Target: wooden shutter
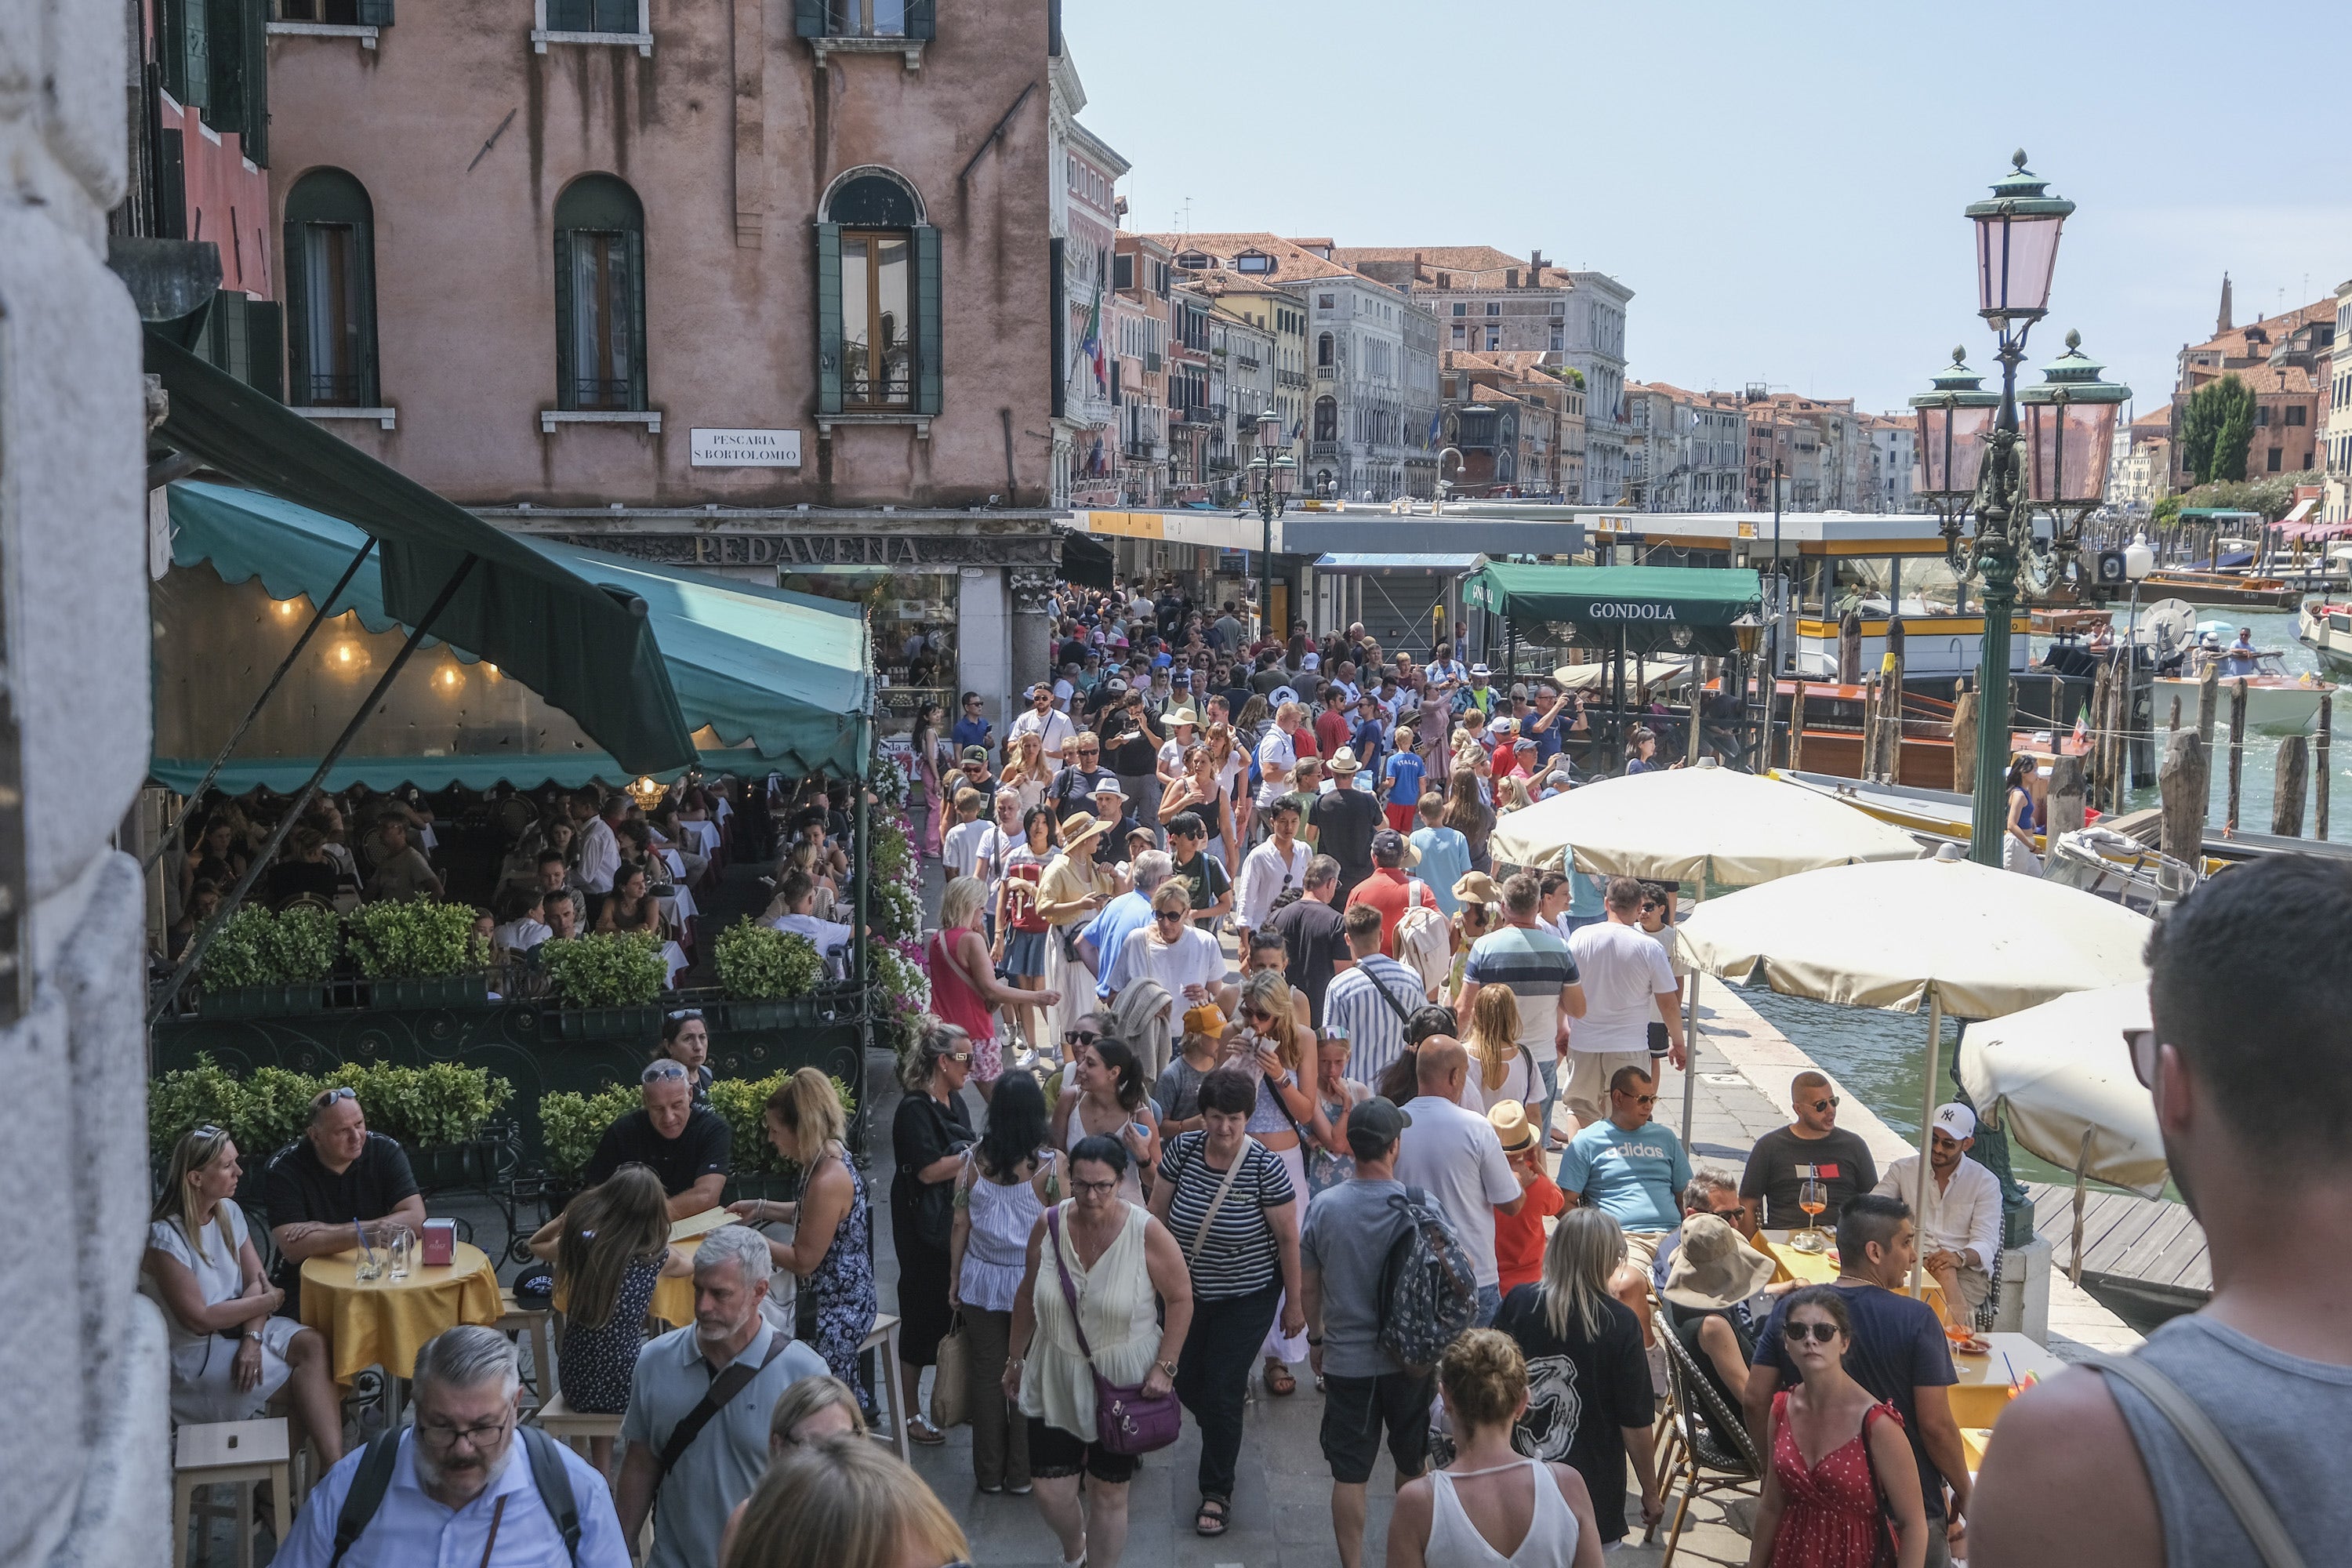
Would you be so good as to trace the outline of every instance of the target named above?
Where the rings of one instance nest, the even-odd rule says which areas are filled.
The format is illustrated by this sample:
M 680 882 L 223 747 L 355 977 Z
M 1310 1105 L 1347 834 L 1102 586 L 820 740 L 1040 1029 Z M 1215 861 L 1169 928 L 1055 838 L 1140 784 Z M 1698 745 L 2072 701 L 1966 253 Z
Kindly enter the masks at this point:
M 915 403 L 917 412 L 931 416 L 940 412 L 942 398 L 942 315 L 940 231 L 935 226 L 920 225 L 914 228 L 917 304 L 917 354 L 918 369 Z
M 359 25 L 382 27 L 392 26 L 394 19 L 394 0 L 357 0 L 356 14 Z
M 356 372 L 358 406 L 382 406 L 383 401 L 380 386 L 372 220 L 359 219 L 352 224 L 352 265 L 357 274 L 355 317 L 357 338 Z
M 155 0 L 153 47 L 163 90 L 183 104 L 188 101 L 186 34 L 184 0 Z
M 816 261 L 815 307 L 817 315 L 817 413 L 839 414 L 843 407 L 843 366 L 841 226 L 831 222 L 815 225 Z M 804 9 L 809 0 L 801 0 Z
M 554 235 L 554 284 L 557 386 L 556 405 L 559 410 L 574 410 L 577 406 L 573 357 L 573 264 L 572 230 L 558 228 Z
M 186 239 L 188 227 L 184 156 L 184 132 L 179 130 L 162 130 L 158 136 L 159 162 L 155 179 L 156 208 L 154 219 L 157 237 Z
M 794 23 L 796 35 L 803 37 L 822 37 L 827 36 L 826 0 L 793 0 Z
M 630 409 L 641 411 L 649 410 L 649 386 L 646 363 L 647 333 L 646 324 L 645 242 L 642 231 L 631 230 L 626 236 L 631 342 Z
M 243 14 L 251 0 L 210 0 L 205 9 L 205 49 L 210 70 L 209 99 L 205 121 L 215 132 L 242 132 L 244 128 L 246 61 L 243 42 Z
M 277 401 L 284 401 L 282 307 L 275 301 L 249 300 L 245 307 L 250 384 Z
M 936 0 L 907 0 L 905 14 L 906 37 L 910 39 L 929 40 L 936 37 Z
M 233 378 L 242 381 L 247 379 L 244 312 L 246 296 L 240 291 L 224 289 L 214 292 L 197 350 L 203 358 Z
M 283 246 L 279 258 L 280 286 L 285 303 L 285 337 L 288 374 L 288 404 L 294 406 L 308 406 L 311 401 L 312 347 L 308 339 L 309 318 L 308 299 L 310 280 L 303 224 L 290 221 L 283 226 Z
M 271 0 L 244 0 L 241 30 L 240 81 L 241 120 L 239 127 L 244 155 L 264 169 L 268 166 L 268 140 L 269 105 L 268 88 L 267 25 L 270 16 Z

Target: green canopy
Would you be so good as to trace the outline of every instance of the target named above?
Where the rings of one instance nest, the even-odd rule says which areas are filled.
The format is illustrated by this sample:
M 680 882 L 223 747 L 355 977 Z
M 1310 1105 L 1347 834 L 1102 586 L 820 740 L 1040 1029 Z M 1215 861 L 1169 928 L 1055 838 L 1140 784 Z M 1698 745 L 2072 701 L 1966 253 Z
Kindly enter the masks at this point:
M 1464 606 L 1508 617 L 1524 628 L 1538 623 L 1559 623 L 1596 645 L 1613 646 L 1621 630 L 1631 651 L 1669 650 L 1718 656 L 1736 650 L 1732 624 L 1760 605 L 1759 575 L 1752 570 L 1659 566 L 1577 566 L 1496 563 L 1485 566 L 1464 580 Z
M 641 603 L 680 729 L 698 732 L 701 765 L 731 772 L 858 776 L 869 750 L 873 681 L 862 616 L 853 605 L 514 535 L 514 542 L 575 578 Z M 365 537 L 341 521 L 277 498 L 209 484 L 181 482 L 169 488 L 175 566 L 205 565 L 227 584 L 257 578 L 272 599 L 320 599 L 331 591 Z M 382 788 L 406 782 L 430 787 L 625 781 L 646 772 L 585 743 L 530 725 L 480 728 L 457 746 L 368 755 L 369 731 L 330 775 L 330 789 L 356 781 Z M 229 792 L 298 787 L 317 759 L 289 754 L 281 743 L 271 753 L 231 758 L 218 786 Z M 373 634 L 398 630 L 372 557 L 334 603 Z M 152 768 L 158 782 L 184 790 L 200 779 L 207 759 L 157 756 Z M 450 652 L 470 663 L 482 653 L 449 637 Z M 158 717 L 158 734 L 185 731 Z
M 476 564 L 432 628 L 435 634 L 496 664 L 572 718 L 631 773 L 681 767 L 696 754 L 639 599 L 581 579 L 566 564 L 520 537 L 503 532 L 185 351 L 151 333 L 145 340 L 146 369 L 161 378 L 170 410 L 154 437 L 247 484 L 351 525 L 341 561 L 318 585 L 323 593 L 370 534 L 382 569 L 377 596 L 389 618 L 414 626 L 468 558 Z

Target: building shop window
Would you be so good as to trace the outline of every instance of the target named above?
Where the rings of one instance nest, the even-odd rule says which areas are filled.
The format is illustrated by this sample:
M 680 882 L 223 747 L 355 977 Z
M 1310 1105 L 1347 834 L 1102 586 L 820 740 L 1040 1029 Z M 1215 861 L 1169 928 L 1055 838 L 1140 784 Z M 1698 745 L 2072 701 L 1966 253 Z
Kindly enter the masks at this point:
M 937 414 L 940 405 L 941 279 L 938 229 L 924 223 L 913 191 L 892 174 L 867 171 L 845 179 L 834 191 L 818 230 L 818 275 L 820 413 Z
M 2266 470 L 2270 472 L 2278 472 L 2282 470 L 2284 452 L 2282 448 L 2274 447 L 2268 450 L 2266 461 Z
M 1313 439 L 1320 443 L 1338 440 L 1338 423 L 1336 399 L 1328 396 L 1318 398 L 1315 405 Z
M 641 411 L 647 409 L 644 224 L 642 207 L 631 188 L 616 177 L 599 174 L 582 177 L 564 189 L 556 203 L 554 248 L 559 408 L 564 410 Z
M 341 170 L 321 169 L 304 175 L 289 193 L 285 212 L 284 274 L 289 358 L 289 399 L 294 406 L 379 406 L 371 202 L 360 182 Z
M 896 571 L 879 567 L 838 567 L 814 572 L 779 571 L 777 586 L 786 591 L 813 595 L 860 606 L 865 612 L 879 687 L 876 694 L 878 727 L 887 735 L 910 732 L 924 704 L 936 702 L 953 714 L 961 682 L 958 631 L 961 580 L 955 572 Z

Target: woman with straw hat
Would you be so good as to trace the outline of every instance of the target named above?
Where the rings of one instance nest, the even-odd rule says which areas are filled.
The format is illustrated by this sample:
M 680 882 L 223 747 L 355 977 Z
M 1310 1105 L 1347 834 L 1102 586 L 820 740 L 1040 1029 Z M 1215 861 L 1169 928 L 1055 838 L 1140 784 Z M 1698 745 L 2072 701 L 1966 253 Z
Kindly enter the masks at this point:
M 1116 871 L 1095 858 L 1097 842 L 1113 825 L 1087 810 L 1072 810 L 1060 823 L 1060 848 L 1040 877 L 1036 911 L 1046 922 L 1046 988 L 1060 994 L 1048 1038 L 1056 1039 L 1096 1005 L 1098 977 L 1075 952 L 1079 932 L 1120 890 Z
M 1753 1249 L 1722 1216 L 1700 1213 L 1685 1217 L 1662 1293 L 1670 1329 L 1692 1354 L 1705 1374 L 1734 1413 L 1740 1411 L 1756 1341 L 1754 1326 L 1743 1305 L 1762 1291 L 1775 1271 L 1772 1259 Z

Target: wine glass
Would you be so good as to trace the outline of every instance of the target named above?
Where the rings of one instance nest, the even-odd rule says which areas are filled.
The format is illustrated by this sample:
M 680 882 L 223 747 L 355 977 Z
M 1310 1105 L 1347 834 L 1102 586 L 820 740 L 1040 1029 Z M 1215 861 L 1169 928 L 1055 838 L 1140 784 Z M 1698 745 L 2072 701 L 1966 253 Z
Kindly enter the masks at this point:
M 1792 1237 L 1792 1244 L 1806 1252 L 1816 1253 L 1827 1250 L 1827 1238 L 1819 1226 L 1819 1216 L 1826 1209 L 1826 1189 L 1818 1176 L 1806 1176 L 1801 1185 L 1797 1205 L 1808 1217 L 1808 1226 Z

